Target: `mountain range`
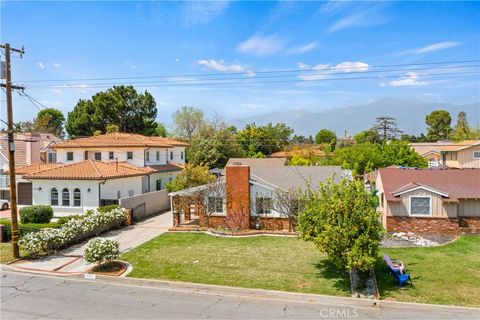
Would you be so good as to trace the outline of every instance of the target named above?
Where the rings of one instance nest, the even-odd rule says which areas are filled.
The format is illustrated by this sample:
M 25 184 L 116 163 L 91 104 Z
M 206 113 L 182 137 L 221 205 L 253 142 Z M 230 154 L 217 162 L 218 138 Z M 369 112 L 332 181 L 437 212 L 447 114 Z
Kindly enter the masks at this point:
M 362 105 L 352 106 L 340 108 L 333 108 L 322 111 L 315 112 L 304 110 L 299 110 L 284 112 L 273 112 L 255 116 L 231 119 L 228 124 L 234 125 L 238 128 L 242 128 L 247 124 L 255 122 L 258 125 L 263 125 L 270 122 L 275 123 L 284 123 L 294 129 L 296 135 L 314 135 L 320 129 L 325 128 L 336 132 L 337 136 L 344 135 L 346 130 L 347 135 L 352 135 L 361 131 L 371 128 L 375 122 L 376 118 L 382 116 L 390 116 L 396 118 L 399 129 L 405 133 L 417 135 L 426 131 L 425 117 L 434 110 L 441 109 L 449 111 L 452 118 L 452 126 L 457 122 L 457 114 L 461 111 L 466 112 L 469 124 L 474 128 L 480 121 L 480 103 L 457 105 L 449 103 L 429 102 L 407 99 L 384 98 Z

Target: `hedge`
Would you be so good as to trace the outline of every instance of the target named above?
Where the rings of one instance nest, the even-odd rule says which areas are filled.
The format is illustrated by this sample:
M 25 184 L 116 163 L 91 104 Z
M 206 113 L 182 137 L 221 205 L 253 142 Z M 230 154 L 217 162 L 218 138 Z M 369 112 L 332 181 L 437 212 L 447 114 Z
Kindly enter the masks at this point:
M 102 213 L 97 210 L 90 210 L 80 217 L 71 219 L 64 224 L 60 228 L 54 229 L 45 229 L 38 232 L 28 234 L 20 239 L 20 247 L 27 256 L 33 258 L 50 254 L 53 250 L 57 250 L 82 240 L 99 234 L 115 227 L 119 227 L 125 220 L 126 216 L 126 210 L 122 208 L 115 208 Z
M 20 220 L 22 224 L 33 223 L 49 223 L 53 216 L 53 210 L 51 206 L 45 205 L 34 205 L 30 206 L 21 208 L 19 213 L 20 215 Z
M 20 237 L 24 236 L 29 233 L 33 232 L 37 232 L 43 229 L 50 228 L 57 228 L 59 227 L 63 224 L 59 222 L 51 222 L 49 223 L 38 224 L 34 223 L 25 224 L 19 223 L 19 227 Z M 4 225 L 6 230 L 6 240 L 3 242 L 7 242 L 11 240 L 11 221 L 10 219 L 2 218 L 4 219 L 0 219 L 0 225 Z

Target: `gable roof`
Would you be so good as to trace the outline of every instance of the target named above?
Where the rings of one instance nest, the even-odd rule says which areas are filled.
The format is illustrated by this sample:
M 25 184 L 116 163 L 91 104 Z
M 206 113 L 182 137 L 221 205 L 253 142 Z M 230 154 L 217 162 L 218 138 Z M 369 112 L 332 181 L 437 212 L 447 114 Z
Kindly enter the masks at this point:
M 314 188 L 318 187 L 320 183 L 324 182 L 331 177 L 336 184 L 343 178 L 348 178 L 347 174 L 342 170 L 340 166 L 293 166 L 271 167 L 256 167 L 254 166 L 250 168 L 250 180 L 257 183 L 275 188 L 279 188 L 284 190 L 288 190 L 294 188 L 306 189 L 309 185 Z
M 388 201 L 397 201 L 399 198 L 395 196 L 405 192 L 412 191 L 420 186 L 433 192 L 444 196 L 446 201 L 454 201 L 460 199 L 480 199 L 480 169 L 446 169 L 442 170 L 422 169 L 382 168 L 378 170 L 377 177 L 381 178 L 385 196 Z
M 257 166 L 266 167 L 264 166 L 274 167 L 285 166 L 287 158 L 230 158 L 227 163 L 226 166 L 230 166 L 238 163 L 243 165 L 247 165 L 251 167 L 259 167 Z
M 17 140 L 15 137 L 15 163 L 16 167 L 19 167 L 27 165 L 27 151 L 26 153 L 27 148 L 26 141 L 22 140 Z M 2 156 L 6 159 L 8 164 L 9 158 L 9 152 L 8 141 L 5 134 L 5 136 L 0 137 L 0 152 Z
M 147 175 L 153 171 L 148 168 L 140 168 L 133 165 L 122 162 L 103 162 L 89 159 L 83 161 L 51 168 L 36 172 L 28 173 L 23 177 L 27 179 L 45 179 L 68 180 L 98 180 L 118 178 Z
M 76 139 L 56 144 L 54 149 L 71 148 L 84 148 L 107 147 L 163 147 L 184 146 L 188 146 L 188 143 L 167 138 L 154 136 L 146 136 L 139 134 L 114 132 L 116 133 L 111 133 L 102 135 Z

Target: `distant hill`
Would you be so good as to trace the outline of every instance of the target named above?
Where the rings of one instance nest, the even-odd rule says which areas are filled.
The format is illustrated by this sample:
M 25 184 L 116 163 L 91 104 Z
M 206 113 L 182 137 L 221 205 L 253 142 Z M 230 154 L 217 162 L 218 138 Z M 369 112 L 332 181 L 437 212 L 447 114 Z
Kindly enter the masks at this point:
M 259 125 L 262 125 L 270 122 L 274 123 L 281 122 L 285 123 L 294 129 L 296 134 L 306 135 L 315 134 L 320 128 L 326 128 L 334 131 L 339 135 L 343 135 L 346 129 L 348 135 L 354 134 L 372 127 L 377 116 L 391 116 L 397 119 L 399 128 L 405 133 L 417 135 L 426 131 L 425 119 L 426 115 L 437 109 L 444 109 L 450 112 L 452 119 L 452 126 L 456 123 L 456 119 L 458 112 L 463 111 L 467 113 L 467 117 L 471 126 L 477 125 L 480 121 L 480 103 L 465 105 L 455 105 L 447 103 L 427 102 L 405 99 L 384 98 L 364 105 L 353 106 L 342 108 L 334 108 L 319 112 L 313 112 L 302 110 L 283 112 L 274 112 L 252 117 L 238 118 L 227 121 L 231 124 L 241 128 L 247 124 L 254 122 Z

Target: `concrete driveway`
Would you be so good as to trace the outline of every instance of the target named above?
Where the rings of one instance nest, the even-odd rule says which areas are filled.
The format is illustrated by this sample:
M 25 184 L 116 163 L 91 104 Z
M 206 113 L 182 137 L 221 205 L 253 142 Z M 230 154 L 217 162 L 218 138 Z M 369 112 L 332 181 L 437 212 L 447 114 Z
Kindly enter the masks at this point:
M 25 261 L 9 266 L 19 271 L 31 271 L 43 273 L 53 273 L 67 275 L 85 272 L 93 266 L 86 264 L 83 258 L 83 254 L 87 241 L 85 241 L 61 251 L 56 255 L 51 255 L 45 258 L 29 261 Z M 119 229 L 100 235 L 100 237 L 105 238 L 116 239 L 119 243 L 121 253 L 128 251 L 168 231 L 172 224 L 172 216 L 170 211 L 149 218 L 133 225 Z

